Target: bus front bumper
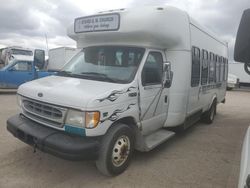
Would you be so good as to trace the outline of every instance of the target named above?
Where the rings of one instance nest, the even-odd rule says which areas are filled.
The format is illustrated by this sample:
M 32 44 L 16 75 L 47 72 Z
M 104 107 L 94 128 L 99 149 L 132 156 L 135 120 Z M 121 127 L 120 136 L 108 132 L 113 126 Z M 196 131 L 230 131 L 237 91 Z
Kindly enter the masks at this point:
M 56 156 L 64 159 L 71 160 L 85 160 L 83 159 L 93 160 L 97 159 L 98 155 L 99 142 L 97 138 L 92 138 L 84 137 L 68 134 L 63 131 L 61 131 L 44 126 L 38 123 L 28 119 L 19 114 L 12 117 L 7 120 L 7 130 L 11 133 L 17 138 L 25 143 L 34 147 L 42 151 Z

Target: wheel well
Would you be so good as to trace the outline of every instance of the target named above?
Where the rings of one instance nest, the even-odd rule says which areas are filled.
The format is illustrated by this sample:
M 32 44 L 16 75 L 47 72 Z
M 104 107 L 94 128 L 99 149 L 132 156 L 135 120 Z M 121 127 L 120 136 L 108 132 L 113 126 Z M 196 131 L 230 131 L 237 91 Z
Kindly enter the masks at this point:
M 214 96 L 213 99 L 213 101 L 217 101 L 217 96 Z
M 213 100 L 214 103 L 215 101 L 217 105 L 217 98 L 216 96 Z
M 122 118 L 115 122 L 116 123 L 121 123 L 125 124 L 134 129 L 137 128 L 135 119 L 132 117 L 126 117 Z
M 211 103 L 209 107 L 210 108 L 215 101 L 217 105 L 217 96 L 215 94 L 212 98 Z
M 136 138 L 139 132 L 140 132 L 138 126 L 137 128 L 137 124 L 134 118 L 130 116 L 126 117 L 120 119 L 113 123 L 112 124 L 107 131 L 113 127 L 114 126 L 120 123 L 128 125 L 132 130 L 134 134 L 135 138 Z
M 131 128 L 134 135 L 135 141 L 135 149 L 138 149 L 138 150 L 143 151 L 139 149 L 137 148 L 141 148 L 142 146 L 143 141 L 143 137 L 141 133 L 140 129 L 137 125 L 136 121 L 133 117 L 129 116 L 127 117 L 125 117 L 118 120 L 112 123 L 112 124 L 108 129 L 105 134 L 111 129 L 115 126 L 120 123 L 123 124 L 127 125 Z

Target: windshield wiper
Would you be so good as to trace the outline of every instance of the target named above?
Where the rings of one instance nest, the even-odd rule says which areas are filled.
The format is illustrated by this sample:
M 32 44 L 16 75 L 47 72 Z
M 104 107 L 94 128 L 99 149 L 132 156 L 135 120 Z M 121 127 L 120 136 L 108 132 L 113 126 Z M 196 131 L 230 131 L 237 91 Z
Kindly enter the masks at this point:
M 116 83 L 120 81 L 118 79 L 114 79 L 107 76 L 106 74 L 93 72 L 83 72 L 79 74 L 75 74 L 69 71 L 61 71 L 56 75 L 62 76 L 66 76 L 79 78 L 83 78 L 87 79 L 90 78 L 99 79 L 97 80 L 101 79 L 111 82 Z
M 68 71 L 60 71 L 59 70 L 58 75 L 65 76 L 71 76 L 72 72 Z
M 94 77 L 95 76 L 105 79 L 107 81 L 114 82 L 114 83 L 118 82 L 118 79 L 114 79 L 107 76 L 106 74 L 94 72 L 82 72 L 81 75 L 92 76 Z

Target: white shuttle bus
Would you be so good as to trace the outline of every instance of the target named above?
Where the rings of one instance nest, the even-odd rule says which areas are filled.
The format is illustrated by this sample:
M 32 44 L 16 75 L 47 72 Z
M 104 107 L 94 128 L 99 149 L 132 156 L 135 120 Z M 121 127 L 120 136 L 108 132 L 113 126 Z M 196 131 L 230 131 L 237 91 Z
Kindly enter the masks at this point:
M 97 167 L 104 175 L 116 175 L 122 173 L 127 167 L 134 149 L 141 151 L 149 151 L 170 138 L 175 134 L 174 128 L 185 129 L 202 118 L 206 123 L 212 123 L 215 115 L 217 104 L 224 102 L 227 82 L 228 62 L 228 45 L 195 22 L 186 12 L 168 6 L 166 7 L 148 7 L 113 10 L 75 19 L 74 24 L 68 30 L 68 35 L 77 42 L 77 48 L 83 49 L 64 66 L 63 70 L 56 75 L 40 79 L 21 85 L 18 90 L 18 103 L 21 109 L 20 113 L 8 119 L 7 128 L 15 137 L 39 150 L 70 160 L 94 159 Z

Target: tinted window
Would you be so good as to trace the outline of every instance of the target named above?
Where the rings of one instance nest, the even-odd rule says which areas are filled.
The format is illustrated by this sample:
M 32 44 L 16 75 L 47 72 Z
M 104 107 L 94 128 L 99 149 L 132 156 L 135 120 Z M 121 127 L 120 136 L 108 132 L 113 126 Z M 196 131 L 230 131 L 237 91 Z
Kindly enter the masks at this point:
M 11 54 L 16 55 L 20 55 L 33 56 L 33 52 L 32 51 L 17 49 L 11 49 L 10 52 Z
M 147 85 L 151 85 L 160 84 L 162 83 L 163 65 L 163 61 L 162 54 L 158 52 L 150 52 L 144 65 L 142 72 L 142 84 L 143 86 Z
M 210 51 L 209 60 L 209 65 L 210 63 L 209 68 L 209 83 L 213 83 L 215 80 L 215 66 L 216 68 L 215 63 L 215 55 L 211 52 Z
M 203 85 L 207 84 L 208 78 L 208 67 L 209 69 L 208 65 L 209 67 L 208 62 L 208 52 L 206 50 L 202 50 L 202 65 L 201 80 L 201 84 Z
M 226 61 L 225 63 L 226 59 L 224 58 L 222 58 L 222 63 L 221 76 L 221 81 L 222 81 L 226 80 L 224 79 L 225 77 L 225 67 Z
M 221 57 L 219 58 L 220 64 L 220 77 L 219 81 L 222 82 L 223 80 L 223 78 L 224 74 L 223 76 L 224 68 L 223 57 Z
M 226 81 L 228 76 L 228 61 L 225 57 L 225 68 L 224 81 Z
M 193 47 L 192 50 L 192 64 L 191 81 L 191 86 L 194 87 L 198 86 L 200 82 L 200 49 L 196 47 Z
M 219 82 L 220 80 L 220 59 L 218 55 L 216 55 L 216 82 Z
M 43 69 L 45 64 L 45 52 L 44 50 L 40 50 L 36 49 L 35 51 L 34 58 L 34 65 L 40 69 Z
M 25 61 L 20 61 L 16 63 L 11 69 L 15 71 L 31 71 L 32 67 L 32 66 L 31 62 Z

